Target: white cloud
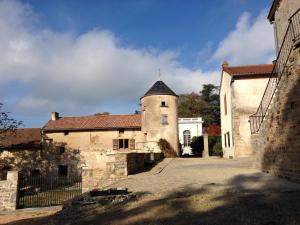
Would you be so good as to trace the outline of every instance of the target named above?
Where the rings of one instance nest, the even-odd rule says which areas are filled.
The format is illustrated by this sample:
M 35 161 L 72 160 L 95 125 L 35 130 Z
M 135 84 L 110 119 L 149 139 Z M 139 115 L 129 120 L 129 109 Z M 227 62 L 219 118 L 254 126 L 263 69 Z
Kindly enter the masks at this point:
M 263 10 L 258 17 L 251 21 L 251 17 L 249 13 L 243 13 L 241 17 L 238 20 L 235 30 L 229 33 L 220 43 L 217 49 L 213 55 L 210 61 L 215 61 L 219 59 L 220 63 L 226 59 L 232 65 L 254 64 L 259 63 L 271 63 L 271 61 L 275 59 L 275 47 L 273 28 L 266 19 L 267 15 L 267 11 Z
M 42 110 L 49 111 L 55 109 L 59 110 L 70 109 L 74 110 L 84 107 L 94 107 L 104 102 L 110 102 L 116 99 L 129 101 L 139 99 L 158 77 L 157 72 L 159 67 L 163 73 L 162 79 L 171 87 L 179 93 L 195 91 L 199 91 L 203 83 L 213 83 L 218 84 L 219 73 L 215 71 L 205 72 L 199 70 L 191 70 L 180 65 L 177 60 L 179 52 L 169 51 L 160 51 L 156 49 L 139 49 L 123 46 L 120 40 L 110 31 L 98 29 L 94 29 L 79 36 L 66 32 L 57 32 L 47 29 L 42 29 L 36 25 L 38 18 L 28 5 L 15 1 L 0 1 L 0 47 L 1 51 L 0 70 L 0 85 L 10 86 L 13 91 L 12 83 L 16 82 L 28 91 L 26 95 L 21 96 L 17 104 L 18 108 L 24 110 Z

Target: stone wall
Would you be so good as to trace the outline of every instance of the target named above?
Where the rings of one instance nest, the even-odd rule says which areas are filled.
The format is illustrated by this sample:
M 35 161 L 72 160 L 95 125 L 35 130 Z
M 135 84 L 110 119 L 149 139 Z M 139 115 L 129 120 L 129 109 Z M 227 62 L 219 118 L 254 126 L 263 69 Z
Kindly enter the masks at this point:
M 9 210 L 15 210 L 16 208 L 17 193 L 18 177 L 18 172 L 16 171 L 8 171 L 7 176 L 7 180 L 4 180 L 0 181 L 0 211 Z
M 286 178 L 295 181 L 300 182 L 300 102 L 300 48 L 294 48 L 289 59 L 286 70 L 283 74 L 267 115 L 258 134 L 252 135 L 252 145 L 255 152 L 256 162 L 255 164 L 261 168 L 264 172 L 268 172 L 278 176 Z
M 128 175 L 137 173 L 143 169 L 146 163 L 155 162 L 160 161 L 163 157 L 161 153 L 118 153 L 109 155 L 107 156 L 111 158 L 106 162 L 106 170 L 96 169 L 83 168 L 82 177 L 82 191 L 85 192 L 92 189 L 97 188 L 101 188 L 109 185 L 119 180 L 127 177 Z

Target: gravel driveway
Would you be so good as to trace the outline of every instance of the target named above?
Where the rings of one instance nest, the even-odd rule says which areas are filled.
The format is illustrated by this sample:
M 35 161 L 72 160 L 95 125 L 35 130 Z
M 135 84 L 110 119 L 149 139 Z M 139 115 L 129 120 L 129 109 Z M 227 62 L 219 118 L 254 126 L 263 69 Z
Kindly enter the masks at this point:
M 184 191 L 188 189 L 194 189 L 205 188 L 214 191 L 226 190 L 243 191 L 285 191 L 300 190 L 300 185 L 273 176 L 265 173 L 261 173 L 259 170 L 252 167 L 251 159 L 246 158 L 244 159 L 234 160 L 215 158 L 206 159 L 198 158 L 178 158 L 174 159 L 166 159 L 151 170 L 147 172 L 131 175 L 126 179 L 118 182 L 110 187 L 127 187 L 130 191 L 137 192 L 142 192 L 157 195 L 166 195 L 173 192 Z

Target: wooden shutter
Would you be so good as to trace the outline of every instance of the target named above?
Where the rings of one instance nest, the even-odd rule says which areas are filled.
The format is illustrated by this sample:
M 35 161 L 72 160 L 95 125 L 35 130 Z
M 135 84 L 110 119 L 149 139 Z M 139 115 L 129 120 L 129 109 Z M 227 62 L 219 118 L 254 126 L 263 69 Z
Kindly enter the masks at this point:
M 129 149 L 134 150 L 135 148 L 135 139 L 130 139 L 129 142 Z
M 113 139 L 113 150 L 118 150 L 119 148 L 119 139 Z

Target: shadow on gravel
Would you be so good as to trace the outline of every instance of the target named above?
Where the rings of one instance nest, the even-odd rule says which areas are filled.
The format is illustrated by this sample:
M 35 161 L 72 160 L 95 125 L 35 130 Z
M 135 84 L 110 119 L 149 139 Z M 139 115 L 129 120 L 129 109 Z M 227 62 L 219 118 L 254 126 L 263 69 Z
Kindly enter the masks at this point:
M 137 224 L 146 225 L 174 225 L 172 224 L 202 225 L 296 225 L 300 224 L 300 191 L 294 188 L 282 187 L 269 188 L 274 187 L 273 183 L 278 182 L 278 178 L 271 178 L 266 181 L 262 181 L 260 177 L 255 175 L 240 175 L 235 177 L 229 181 L 225 188 L 220 189 L 218 184 L 213 183 L 205 185 L 200 189 L 193 189 L 187 186 L 160 199 L 144 199 L 126 204 L 88 210 L 82 210 L 81 213 L 65 219 L 60 213 L 52 217 L 53 224 L 60 225 L 82 224 L 93 225 L 99 224 L 108 225 L 112 224 L 117 225 L 133 225 Z M 31 225 L 38 224 L 47 224 L 32 220 Z M 258 189 L 248 188 L 251 184 L 259 187 Z M 19 223 L 14 223 L 8 224 L 26 224 L 24 220 Z

